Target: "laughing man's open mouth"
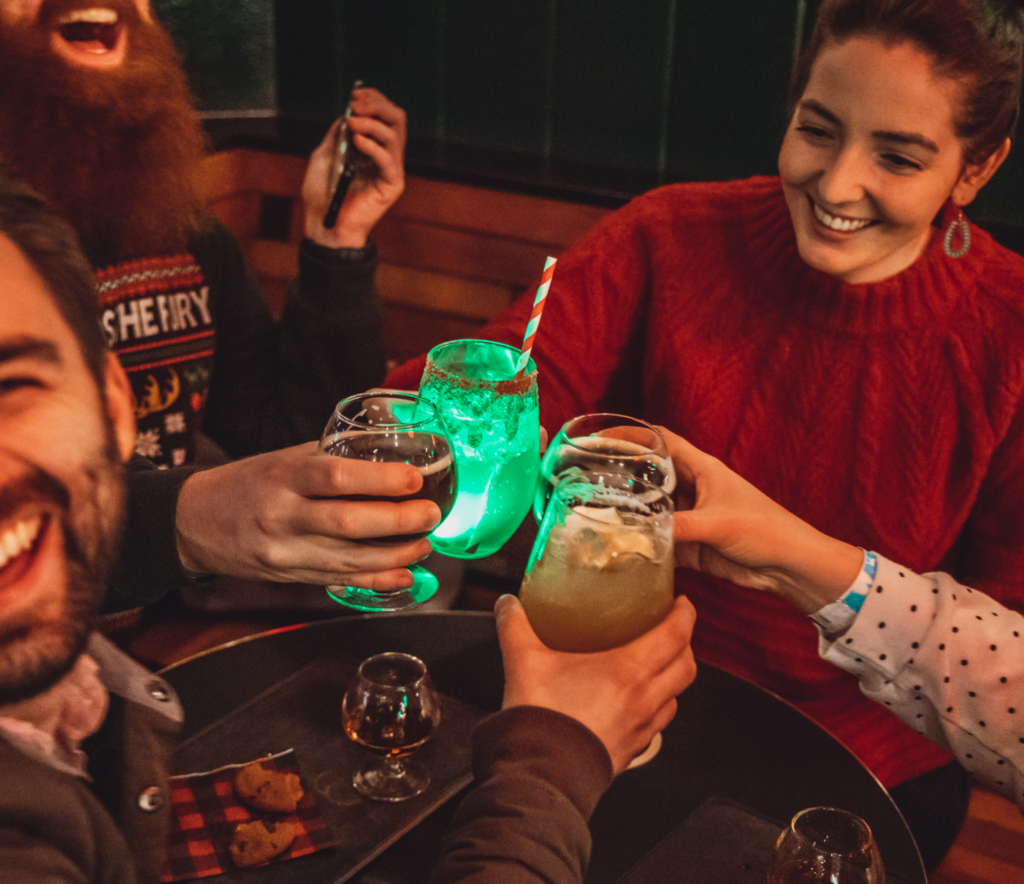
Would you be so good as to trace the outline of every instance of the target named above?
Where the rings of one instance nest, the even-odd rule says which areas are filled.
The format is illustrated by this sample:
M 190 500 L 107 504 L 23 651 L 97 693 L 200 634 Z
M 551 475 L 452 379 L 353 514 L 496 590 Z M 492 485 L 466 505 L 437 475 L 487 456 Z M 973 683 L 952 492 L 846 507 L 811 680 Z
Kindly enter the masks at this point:
M 123 60 L 126 49 L 126 30 L 116 10 L 104 7 L 92 7 L 72 10 L 59 16 L 56 21 L 52 41 L 53 50 L 72 63 L 89 67 L 116 67 Z
M 44 517 L 41 513 L 36 515 L 19 519 L 10 524 L 6 525 L 0 533 L 0 576 L 10 566 L 16 564 L 17 560 L 33 549 L 40 534 L 44 521 Z

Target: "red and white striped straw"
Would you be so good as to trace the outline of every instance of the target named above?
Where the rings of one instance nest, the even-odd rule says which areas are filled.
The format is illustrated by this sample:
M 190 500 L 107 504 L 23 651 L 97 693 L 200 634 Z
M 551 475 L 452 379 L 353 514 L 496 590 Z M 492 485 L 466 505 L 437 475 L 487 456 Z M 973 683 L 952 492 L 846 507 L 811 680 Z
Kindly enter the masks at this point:
M 556 262 L 555 258 L 547 256 L 541 281 L 536 294 L 532 313 L 526 329 L 519 359 L 516 366 L 515 375 L 520 374 L 526 367 L 529 361 L 534 341 L 541 318 L 545 301 L 552 280 Z

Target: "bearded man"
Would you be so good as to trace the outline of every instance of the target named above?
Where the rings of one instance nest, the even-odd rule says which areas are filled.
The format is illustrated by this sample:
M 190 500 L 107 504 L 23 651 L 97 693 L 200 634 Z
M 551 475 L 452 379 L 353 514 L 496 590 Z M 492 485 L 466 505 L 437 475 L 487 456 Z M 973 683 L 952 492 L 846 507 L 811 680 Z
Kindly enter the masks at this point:
M 151 13 L 149 0 L 0 0 L 0 157 L 63 211 L 78 233 L 97 273 L 104 331 L 131 377 L 139 423 L 137 450 L 162 467 L 194 462 L 201 429 L 234 458 L 316 438 L 338 398 L 378 383 L 383 373 L 380 308 L 374 288 L 374 258 L 369 231 L 403 190 L 404 114 L 374 90 L 358 90 L 354 102 L 356 142 L 377 164 L 376 178 L 354 186 L 333 230 L 322 228 L 327 199 L 326 157 L 316 156 L 305 190 L 310 202 L 299 279 L 280 324 L 275 326 L 230 235 L 204 212 L 195 181 L 206 141 L 172 42 Z
M 322 226 L 329 199 L 327 180 L 338 121 L 312 156 L 303 186 L 306 238 L 300 249 L 300 272 L 279 323 L 273 320 L 233 237 L 205 211 L 195 183 L 206 140 L 172 42 L 145 0 L 0 0 L 0 157 L 60 209 L 78 233 L 95 270 L 103 331 L 128 373 L 134 394 L 137 431 L 134 450 L 162 468 L 193 464 L 200 452 L 220 449 L 233 459 L 316 439 L 338 398 L 377 384 L 383 375 L 382 318 L 375 286 L 376 257 L 370 230 L 404 190 L 405 113 L 372 88 L 354 91 L 350 123 L 355 145 L 371 160 L 370 170 L 352 184 L 332 229 Z M 175 469 L 159 475 L 140 468 L 130 476 L 128 553 L 115 581 L 118 608 L 148 602 L 190 578 L 175 542 L 191 527 L 179 525 L 178 494 L 191 473 Z M 204 573 L 217 572 L 218 556 L 188 562 Z M 148 579 L 156 561 L 165 581 L 157 586 Z M 261 569 L 242 565 L 235 576 L 259 576 Z M 273 579 L 296 580 L 299 572 L 285 571 Z M 209 501 L 201 500 L 196 510 L 210 512 Z

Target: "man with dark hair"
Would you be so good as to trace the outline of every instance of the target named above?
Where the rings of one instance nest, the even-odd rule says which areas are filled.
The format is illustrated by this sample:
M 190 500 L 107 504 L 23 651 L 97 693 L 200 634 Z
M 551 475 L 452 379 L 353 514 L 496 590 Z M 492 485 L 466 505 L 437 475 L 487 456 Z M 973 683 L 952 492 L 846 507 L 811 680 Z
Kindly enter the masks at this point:
M 0 864 L 8 881 L 133 880 L 132 862 L 119 832 L 88 785 L 83 742 L 105 720 L 109 702 L 125 712 L 109 718 L 145 738 L 138 744 L 145 762 L 129 771 L 126 785 L 144 790 L 162 777 L 167 743 L 182 716 L 176 702 L 161 702 L 137 689 L 146 672 L 91 633 L 115 555 L 123 514 L 122 460 L 133 451 L 134 423 L 130 386 L 115 356 L 108 354 L 95 322 L 79 322 L 93 302 L 90 268 L 76 247 L 74 233 L 56 221 L 31 193 L 0 178 L 0 655 L 0 854 Z M 123 821 L 132 842 L 159 847 L 163 836 L 162 810 Z M 139 868 L 145 880 L 152 880 L 157 868 Z M 104 683 L 118 686 L 112 699 Z
M 162 468 L 192 464 L 206 451 L 206 463 L 278 450 L 317 438 L 338 399 L 377 384 L 383 376 L 382 316 L 375 285 L 376 257 L 370 231 L 404 189 L 405 113 L 373 88 L 354 91 L 349 125 L 356 147 L 371 160 L 350 187 L 334 226 L 325 228 L 329 170 L 339 127 L 337 122 L 311 158 L 302 190 L 306 236 L 299 253 L 299 274 L 280 320 L 274 321 L 232 236 L 205 211 L 196 182 L 206 140 L 172 41 L 154 17 L 148 0 L 0 0 L 0 156 L 72 223 L 95 270 L 102 328 L 132 382 L 137 424 L 135 451 Z M 324 489 L 304 476 L 310 464 L 296 452 L 274 458 L 276 485 L 248 479 L 266 465 L 261 461 L 190 484 L 187 501 L 178 497 L 191 472 L 137 469 L 130 472 L 128 535 L 111 606 L 130 607 L 154 600 L 199 572 L 294 581 L 309 576 L 307 553 L 286 553 L 289 566 L 268 572 L 266 562 L 282 559 L 274 543 L 292 552 L 305 535 L 295 522 L 273 536 L 245 520 L 235 495 L 239 485 L 258 485 L 275 513 Z M 406 580 L 404 566 L 426 551 L 405 546 L 398 557 L 353 564 L 347 538 L 334 531 L 317 539 L 331 553 L 317 562 L 335 584 L 363 570 L 394 572 L 377 580 Z M 153 561 L 161 563 L 162 583 L 152 581 Z M 297 522 L 324 524 L 306 515 Z
M 76 249 L 73 234 L 38 198 L 0 173 L 0 784 L 0 878 L 20 882 L 157 882 L 167 823 L 166 774 L 173 740 L 184 716 L 172 689 L 93 631 L 114 558 L 124 511 L 122 461 L 132 453 L 135 430 L 131 391 L 125 374 L 92 323 L 80 321 L 91 303 L 88 266 Z M 532 632 L 517 599 L 505 596 L 498 606 L 498 628 L 506 669 L 505 710 L 485 722 L 475 752 L 478 786 L 464 804 L 434 880 L 439 883 L 460 880 L 581 880 L 589 853 L 588 817 L 608 784 L 675 714 L 677 696 L 696 674 L 689 643 L 694 609 L 682 596 L 664 623 L 626 647 L 594 655 L 563 654 L 546 649 Z M 389 473 L 403 465 L 366 464 L 369 473 Z

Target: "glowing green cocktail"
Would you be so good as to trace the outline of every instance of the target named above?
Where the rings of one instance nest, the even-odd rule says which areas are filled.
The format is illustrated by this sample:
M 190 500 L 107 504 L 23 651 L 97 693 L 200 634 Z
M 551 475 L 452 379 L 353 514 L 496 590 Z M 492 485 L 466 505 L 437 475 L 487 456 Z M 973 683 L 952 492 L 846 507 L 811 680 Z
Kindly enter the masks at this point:
M 434 550 L 457 558 L 479 558 L 493 554 L 512 536 L 530 509 L 539 469 L 539 411 L 536 367 L 531 360 L 521 376 L 512 377 L 520 350 L 511 346 L 483 340 L 460 340 L 440 344 L 430 351 L 420 387 L 420 395 L 436 404 L 448 433 L 459 475 L 456 504 L 442 525 L 430 535 Z

